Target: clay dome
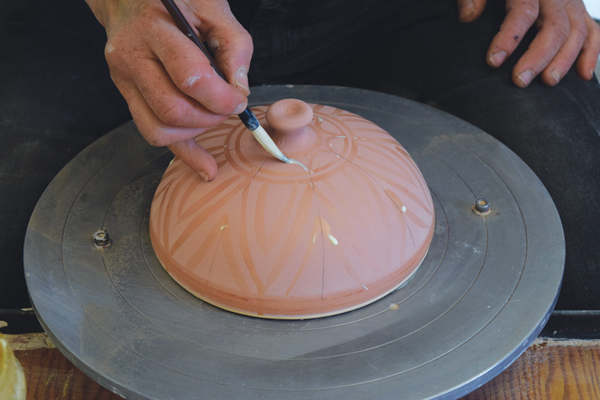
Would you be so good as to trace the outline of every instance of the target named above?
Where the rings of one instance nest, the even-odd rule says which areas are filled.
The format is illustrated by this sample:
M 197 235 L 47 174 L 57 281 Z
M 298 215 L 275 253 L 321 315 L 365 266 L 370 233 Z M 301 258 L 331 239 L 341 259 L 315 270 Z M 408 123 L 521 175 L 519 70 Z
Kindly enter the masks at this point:
M 237 118 L 233 117 L 195 139 L 215 157 L 219 170 L 217 177 L 208 183 L 176 157 L 168 168 L 156 191 L 150 214 L 150 234 L 155 253 L 170 276 L 186 289 L 206 302 L 231 311 L 258 317 L 300 319 L 326 316 L 352 310 L 377 300 L 399 287 L 415 272 L 428 251 L 434 228 L 434 212 L 431 196 L 419 169 L 404 148 L 392 137 L 378 126 L 354 114 L 334 107 L 304 103 L 297 100 L 283 100 L 274 104 L 266 117 L 268 106 L 252 108 L 258 119 L 286 156 L 301 161 L 309 171 L 299 165 L 282 163 L 265 151 Z

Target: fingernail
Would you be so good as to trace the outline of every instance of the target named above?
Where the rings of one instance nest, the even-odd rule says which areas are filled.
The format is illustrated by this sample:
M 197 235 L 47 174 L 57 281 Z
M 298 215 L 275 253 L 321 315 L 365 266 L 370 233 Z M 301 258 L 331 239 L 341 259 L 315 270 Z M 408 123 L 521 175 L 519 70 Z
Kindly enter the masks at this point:
M 595 73 L 594 69 L 590 69 L 589 72 L 590 79 L 592 79 L 594 76 L 594 71 Z
M 467 1 L 462 1 L 461 4 L 459 14 L 459 18 L 462 22 L 466 22 L 469 21 L 469 17 L 473 14 L 475 10 L 474 3 L 472 0 L 465 0 Z
M 561 78 L 561 72 L 555 69 L 550 73 L 553 78 L 557 84 L 560 82 Z
M 529 70 L 527 70 L 518 75 L 519 80 L 521 81 L 524 87 L 528 86 L 530 84 L 534 77 L 534 75 L 533 71 Z
M 498 67 L 503 63 L 506 58 L 507 54 L 505 51 L 501 51 L 495 53 L 490 56 L 490 60 L 492 64 L 496 67 Z
M 244 102 L 240 104 L 235 108 L 234 114 L 239 114 L 243 112 L 246 108 L 248 103 Z
M 247 72 L 247 68 L 243 67 L 242 67 L 236 72 L 235 77 L 235 81 L 237 86 L 249 94 L 250 93 Z
M 198 171 L 198 173 L 203 180 L 207 182 L 208 182 L 209 178 L 208 174 L 205 173 L 201 171 Z

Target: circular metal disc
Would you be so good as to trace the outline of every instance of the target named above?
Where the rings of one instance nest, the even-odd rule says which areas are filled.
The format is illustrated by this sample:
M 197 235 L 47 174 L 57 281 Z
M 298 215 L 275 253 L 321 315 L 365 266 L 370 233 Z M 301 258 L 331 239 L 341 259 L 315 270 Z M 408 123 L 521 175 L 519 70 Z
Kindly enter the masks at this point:
M 29 224 L 25 248 L 25 269 L 31 297 L 38 317 L 51 338 L 67 357 L 94 380 L 129 399 L 398 399 L 457 398 L 477 388 L 503 370 L 527 348 L 547 321 L 559 292 L 565 258 L 564 241 L 560 220 L 551 198 L 537 177 L 513 152 L 482 131 L 448 114 L 398 97 L 355 89 L 309 86 L 254 88 L 252 98 L 254 106 L 290 97 L 346 109 L 371 120 L 393 135 L 412 155 L 428 183 L 435 203 L 436 227 L 430 251 L 416 274 L 405 286 L 371 305 L 342 315 L 307 321 L 264 320 L 230 313 L 206 304 L 179 287 L 165 272 L 154 255 L 148 234 L 148 213 L 154 191 L 172 156 L 166 149 L 148 146 L 132 123 L 125 124 L 88 147 L 62 170 L 41 197 Z M 113 244 L 105 249 L 96 249 L 91 236 L 105 227 Z M 483 217 L 471 210 L 477 198 L 488 198 L 492 211 Z

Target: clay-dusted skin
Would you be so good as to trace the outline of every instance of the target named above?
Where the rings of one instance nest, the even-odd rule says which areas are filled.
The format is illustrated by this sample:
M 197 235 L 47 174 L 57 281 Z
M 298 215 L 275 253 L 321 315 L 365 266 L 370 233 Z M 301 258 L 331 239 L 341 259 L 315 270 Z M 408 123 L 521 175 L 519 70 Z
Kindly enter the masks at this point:
M 270 114 L 272 126 L 265 121 L 266 105 L 252 109 L 261 123 L 288 157 L 296 158 L 308 167 L 308 173 L 299 165 L 283 163 L 269 155 L 253 138 L 239 121 L 232 118 L 195 139 L 215 157 L 220 171 L 214 181 L 206 182 L 196 173 L 176 158 L 166 171 L 154 197 L 150 215 L 150 234 L 156 255 L 170 275 L 187 290 L 204 300 L 222 308 L 252 316 L 278 318 L 311 318 L 335 314 L 357 308 L 380 298 L 399 286 L 414 273 L 426 254 L 433 234 L 434 222 L 433 204 L 426 184 L 415 163 L 401 145 L 381 128 L 357 115 L 332 107 L 312 104 L 307 106 L 312 112 L 306 127 L 290 130 L 282 129 Z

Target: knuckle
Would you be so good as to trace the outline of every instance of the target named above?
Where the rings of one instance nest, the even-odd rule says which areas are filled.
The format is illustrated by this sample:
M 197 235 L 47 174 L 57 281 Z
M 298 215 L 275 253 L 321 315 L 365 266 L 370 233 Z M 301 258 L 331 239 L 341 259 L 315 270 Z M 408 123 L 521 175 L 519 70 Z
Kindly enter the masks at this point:
M 135 73 L 135 66 L 136 64 L 133 60 L 138 57 L 138 53 L 130 48 L 132 47 L 119 40 L 110 40 L 105 47 L 105 58 L 111 72 L 124 78 L 125 79 L 130 79 Z
M 594 23 L 593 22 L 591 31 L 588 31 L 588 34 L 596 38 L 600 38 L 600 25 Z
M 200 71 L 196 69 L 185 69 L 176 74 L 174 78 L 176 85 L 182 89 L 187 92 L 197 92 L 202 90 L 206 85 L 206 80 L 209 75 Z
M 171 103 L 169 104 L 161 105 L 158 111 L 157 110 L 157 115 L 161 121 L 168 125 L 175 126 L 181 126 L 185 124 L 186 118 L 185 114 L 182 110 L 179 104 L 175 103 Z
M 588 30 L 584 23 L 579 24 L 579 23 L 573 26 L 572 27 L 572 33 L 578 36 L 580 41 L 583 41 L 588 35 Z
M 532 24 L 536 21 L 539 15 L 539 7 L 537 2 L 527 1 L 522 1 L 515 7 L 521 14 L 523 19 L 528 22 Z
M 140 132 L 146 141 L 151 145 L 157 147 L 161 147 L 170 145 L 174 142 L 169 134 L 165 132 L 159 124 L 155 124 L 150 121 L 136 119 L 134 115 L 134 120 Z
M 521 20 L 528 26 L 530 26 L 534 24 L 537 20 L 538 18 L 537 14 L 532 13 L 530 12 L 526 12 L 528 13 L 523 13 L 521 16 Z
M 251 36 L 248 31 L 244 30 L 246 29 L 241 29 L 239 33 L 239 40 L 244 48 L 252 49 L 253 47 L 253 41 Z
M 150 133 L 146 135 L 145 136 L 146 140 L 153 146 L 158 147 L 168 146 L 168 145 L 172 144 L 172 140 L 170 140 L 169 136 L 161 132 L 157 129 L 155 129 Z
M 107 41 L 107 42 L 104 49 L 106 57 L 110 57 L 113 52 L 114 52 L 115 48 L 112 42 L 111 41 Z
M 106 61 L 111 67 L 115 66 L 116 67 L 123 63 L 124 59 L 122 50 L 119 45 L 117 41 L 108 41 L 105 47 L 105 51 L 104 52 Z
M 540 62 L 539 64 L 545 67 L 545 66 L 549 65 L 553 58 L 553 55 L 547 54 L 542 54 L 544 55 L 540 56 Z M 535 68 L 538 69 L 544 69 L 542 68 Z
M 245 49 L 253 47 L 253 41 L 249 32 L 240 24 L 236 20 L 236 24 L 229 25 L 220 27 L 219 29 L 215 29 L 210 32 L 209 47 L 214 51 L 226 49 Z
M 563 41 L 565 41 L 569 35 L 571 29 L 568 20 L 564 19 L 558 19 L 552 22 L 551 25 L 553 32 L 557 37 Z

